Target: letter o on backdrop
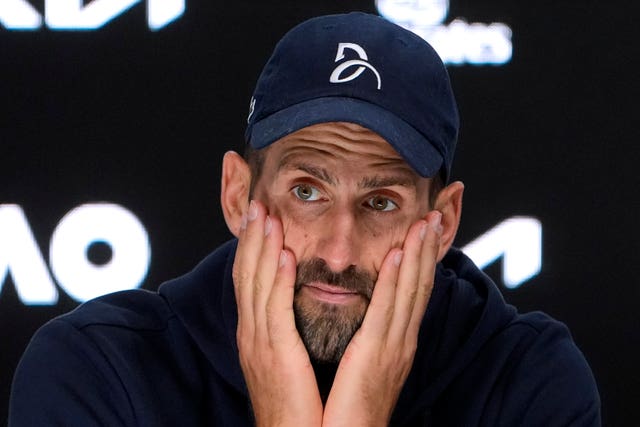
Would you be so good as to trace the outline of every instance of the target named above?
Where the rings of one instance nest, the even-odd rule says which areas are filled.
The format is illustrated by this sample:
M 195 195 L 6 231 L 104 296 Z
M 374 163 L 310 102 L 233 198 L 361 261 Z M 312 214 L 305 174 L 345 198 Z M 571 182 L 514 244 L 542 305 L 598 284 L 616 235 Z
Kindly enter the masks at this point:
M 107 203 L 94 203 L 78 206 L 63 217 L 52 235 L 50 246 L 50 267 L 59 284 L 69 296 L 80 302 L 112 292 L 139 287 L 146 276 L 149 267 L 151 251 L 147 232 L 142 224 L 134 214 L 119 205 Z M 89 246 L 97 242 L 107 244 L 111 249 L 111 260 L 101 265 L 93 264 L 86 255 Z

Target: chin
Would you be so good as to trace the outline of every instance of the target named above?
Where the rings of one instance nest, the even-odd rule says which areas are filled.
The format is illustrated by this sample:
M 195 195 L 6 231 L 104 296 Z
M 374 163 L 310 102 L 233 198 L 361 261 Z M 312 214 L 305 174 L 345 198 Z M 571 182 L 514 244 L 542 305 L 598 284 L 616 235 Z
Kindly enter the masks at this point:
M 338 363 L 352 338 L 359 328 L 366 312 L 367 304 L 364 298 L 354 304 L 331 304 L 324 302 L 315 301 L 299 292 L 294 299 L 294 310 L 296 326 L 312 360 L 324 363 Z

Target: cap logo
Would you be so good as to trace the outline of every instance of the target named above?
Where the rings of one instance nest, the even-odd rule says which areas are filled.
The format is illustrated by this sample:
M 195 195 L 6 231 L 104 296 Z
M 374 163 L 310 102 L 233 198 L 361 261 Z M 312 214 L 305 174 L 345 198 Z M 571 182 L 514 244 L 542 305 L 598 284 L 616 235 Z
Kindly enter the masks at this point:
M 253 96 L 250 101 L 249 112 L 247 119 L 247 123 L 250 123 L 251 119 L 252 116 L 255 110 L 255 106 L 256 100 Z
M 367 69 L 371 70 L 375 75 L 377 79 L 377 89 L 381 90 L 381 77 L 377 70 L 368 61 L 368 57 L 366 52 L 360 45 L 353 43 L 339 43 L 335 60 L 334 62 L 338 62 L 345 59 L 345 50 L 348 49 L 354 51 L 360 59 L 347 60 L 336 67 L 331 74 L 329 80 L 332 83 L 342 83 L 351 81 L 357 78 Z M 342 73 L 353 66 L 357 67 L 351 74 L 345 77 L 341 78 Z

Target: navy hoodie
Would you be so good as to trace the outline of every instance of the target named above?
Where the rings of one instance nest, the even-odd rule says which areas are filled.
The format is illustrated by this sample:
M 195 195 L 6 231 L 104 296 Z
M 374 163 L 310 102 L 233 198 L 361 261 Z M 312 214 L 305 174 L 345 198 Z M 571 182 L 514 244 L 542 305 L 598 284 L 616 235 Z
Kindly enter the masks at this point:
M 16 371 L 12 388 L 9 426 L 248 426 L 253 424 L 251 407 L 239 362 L 235 336 L 237 316 L 231 273 L 236 244 L 233 240 L 212 253 L 190 273 L 162 285 L 157 292 L 138 290 L 119 292 L 87 302 L 71 312 L 47 323 L 34 335 Z M 435 285 L 421 329 L 414 365 L 401 393 L 390 424 L 397 426 L 600 426 L 600 404 L 596 385 L 588 365 L 564 325 L 539 312 L 521 315 L 504 301 L 497 287 L 461 252 L 453 248 L 438 266 Z M 327 383 L 327 378 L 319 378 L 319 383 Z

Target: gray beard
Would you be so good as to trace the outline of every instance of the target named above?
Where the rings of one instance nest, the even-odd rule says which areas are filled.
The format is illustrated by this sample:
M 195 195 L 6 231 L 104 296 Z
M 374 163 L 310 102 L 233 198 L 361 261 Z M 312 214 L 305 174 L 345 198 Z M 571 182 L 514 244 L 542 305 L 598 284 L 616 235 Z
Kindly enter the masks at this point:
M 336 363 L 340 361 L 348 344 L 361 325 L 364 315 L 359 315 L 352 310 L 323 303 L 317 303 L 310 307 L 306 307 L 296 303 L 294 298 L 294 310 L 296 325 L 311 359 L 315 361 L 327 363 L 332 362 Z
M 305 345 L 311 359 L 318 362 L 339 362 L 352 338 L 359 328 L 363 320 L 375 283 L 374 278 L 366 272 L 351 266 L 341 272 L 332 272 L 323 260 L 318 258 L 306 261 L 298 263 L 293 309 L 294 308 L 296 326 Z M 363 298 L 363 303 L 352 306 L 335 305 L 316 301 L 305 301 L 298 295 L 302 285 L 315 281 L 335 285 L 359 293 Z

